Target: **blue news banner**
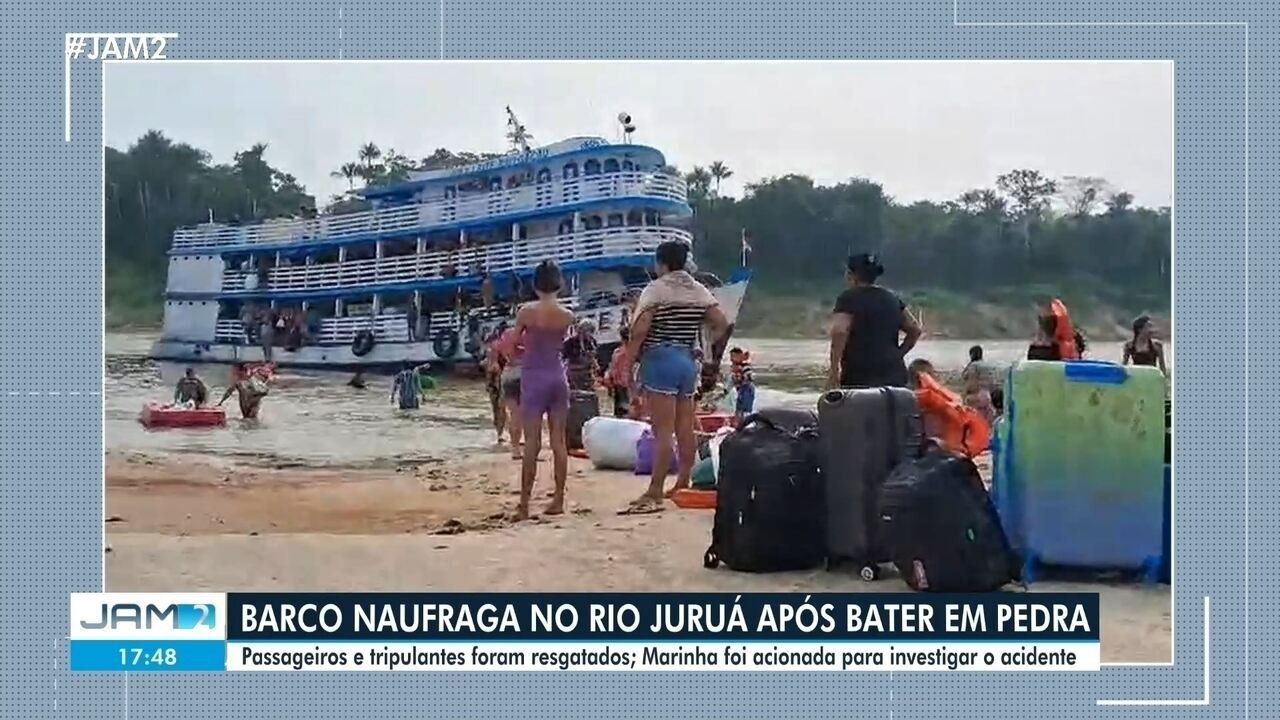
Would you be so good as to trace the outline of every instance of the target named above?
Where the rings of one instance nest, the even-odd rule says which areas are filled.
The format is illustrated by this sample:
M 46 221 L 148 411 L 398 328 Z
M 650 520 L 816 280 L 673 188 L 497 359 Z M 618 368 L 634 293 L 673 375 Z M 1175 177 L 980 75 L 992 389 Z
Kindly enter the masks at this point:
M 88 593 L 71 596 L 70 668 L 82 671 L 577 671 L 786 670 L 805 671 L 900 670 L 947 671 L 998 670 L 1078 671 L 1099 669 L 1099 596 L 1088 593 L 887 594 L 675 593 L 164 593 L 156 594 Z

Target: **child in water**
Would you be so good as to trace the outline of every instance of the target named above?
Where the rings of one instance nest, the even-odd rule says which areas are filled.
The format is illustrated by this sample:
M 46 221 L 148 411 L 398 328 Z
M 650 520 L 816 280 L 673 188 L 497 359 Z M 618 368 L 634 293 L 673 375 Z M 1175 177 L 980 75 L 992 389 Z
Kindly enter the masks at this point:
M 750 415 L 754 410 L 755 390 L 752 368 L 750 362 L 750 355 L 740 347 L 735 347 L 730 350 L 731 372 L 731 379 L 736 392 L 735 409 L 735 421 L 739 426 L 746 416 Z

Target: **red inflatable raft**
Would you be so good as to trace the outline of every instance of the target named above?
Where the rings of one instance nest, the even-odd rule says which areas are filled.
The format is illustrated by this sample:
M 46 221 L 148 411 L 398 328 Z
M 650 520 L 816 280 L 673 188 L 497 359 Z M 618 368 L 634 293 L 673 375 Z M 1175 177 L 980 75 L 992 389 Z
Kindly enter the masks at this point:
M 225 424 L 225 410 L 221 407 L 185 408 L 166 405 L 158 403 L 149 403 L 143 407 L 139 420 L 143 425 L 150 428 L 173 427 L 213 427 Z

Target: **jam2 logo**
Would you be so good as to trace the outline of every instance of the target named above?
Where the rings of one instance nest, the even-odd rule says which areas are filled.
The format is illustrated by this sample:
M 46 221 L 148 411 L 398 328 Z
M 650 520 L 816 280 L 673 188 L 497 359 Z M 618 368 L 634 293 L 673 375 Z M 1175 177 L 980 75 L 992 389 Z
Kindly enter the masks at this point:
M 100 614 L 79 622 L 80 627 L 87 630 L 106 630 L 126 629 L 145 630 L 160 629 L 193 630 L 203 628 L 216 629 L 217 611 L 213 604 L 174 603 L 165 605 L 125 603 L 100 603 Z

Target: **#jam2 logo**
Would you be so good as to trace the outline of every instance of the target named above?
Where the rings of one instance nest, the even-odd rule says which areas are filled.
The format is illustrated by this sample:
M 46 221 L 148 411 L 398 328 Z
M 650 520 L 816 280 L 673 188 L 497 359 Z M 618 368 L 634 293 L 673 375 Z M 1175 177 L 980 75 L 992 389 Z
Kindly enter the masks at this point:
M 97 619 L 80 620 L 80 626 L 87 630 L 123 629 L 151 630 L 155 628 L 170 628 L 179 630 L 203 628 L 216 629 L 217 610 L 214 604 L 182 604 L 172 603 L 167 605 L 104 602 L 100 604 L 101 612 Z
M 70 595 L 70 635 L 72 639 L 146 638 L 197 639 L 223 639 L 225 632 L 225 595 L 220 593 L 79 593 Z

